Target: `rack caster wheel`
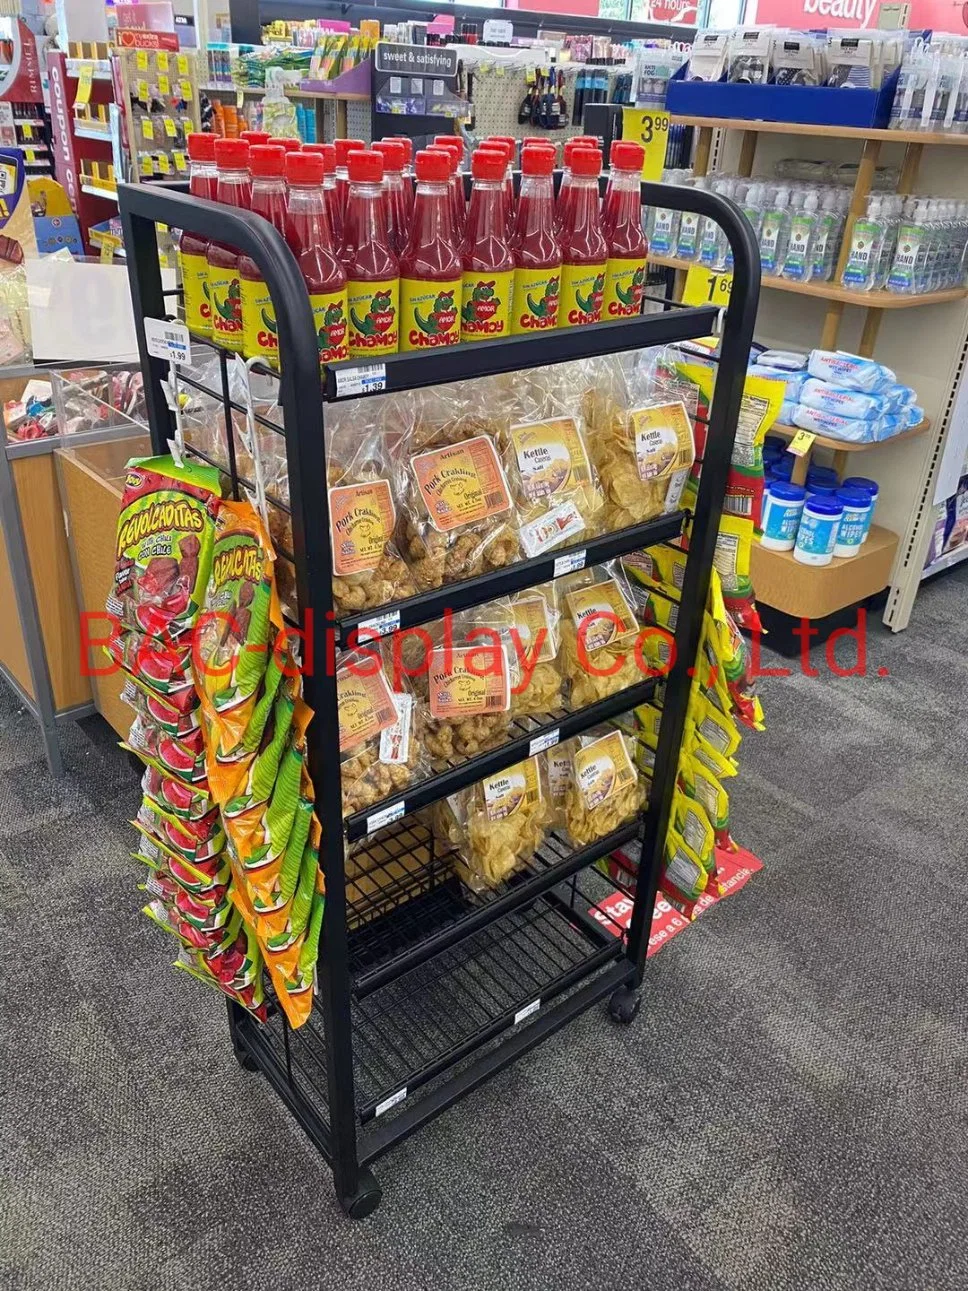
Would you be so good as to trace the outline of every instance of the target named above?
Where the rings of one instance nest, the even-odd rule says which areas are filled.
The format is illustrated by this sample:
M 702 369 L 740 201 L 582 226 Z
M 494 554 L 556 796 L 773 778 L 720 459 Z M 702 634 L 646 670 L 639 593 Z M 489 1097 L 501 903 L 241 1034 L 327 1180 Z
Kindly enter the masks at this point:
M 340 1198 L 340 1203 L 347 1216 L 355 1220 L 362 1220 L 374 1212 L 382 1201 L 382 1189 L 373 1173 L 366 1167 L 360 1170 L 356 1191 L 352 1195 Z
M 628 1026 L 635 1018 L 639 1011 L 641 1003 L 641 994 L 629 987 L 619 987 L 611 996 L 608 1005 L 608 1012 L 611 1019 L 616 1022 Z

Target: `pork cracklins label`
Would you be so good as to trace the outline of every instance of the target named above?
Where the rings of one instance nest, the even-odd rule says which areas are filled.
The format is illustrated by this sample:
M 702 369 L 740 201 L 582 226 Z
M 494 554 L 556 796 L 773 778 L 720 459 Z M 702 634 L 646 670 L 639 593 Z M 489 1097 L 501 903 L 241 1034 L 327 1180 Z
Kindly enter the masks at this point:
M 472 716 L 505 712 L 509 709 L 511 677 L 506 648 L 478 647 L 437 649 L 431 655 L 429 673 L 429 704 L 432 717 L 436 719 L 459 719 Z
M 591 811 L 636 782 L 636 772 L 630 760 L 622 732 L 615 730 L 575 752 L 574 759 L 574 777 L 586 809 Z
M 482 784 L 486 817 L 492 821 L 502 820 L 513 816 L 526 805 L 536 805 L 542 798 L 539 770 L 536 760 L 532 758 L 485 779 Z
M 383 670 L 378 670 L 369 675 L 361 675 L 348 668 L 337 673 L 337 689 L 341 752 L 374 738 L 398 722 L 398 713 Z
M 395 523 L 395 511 L 388 479 L 378 479 L 370 482 L 329 488 L 329 495 L 334 573 L 341 576 L 355 575 L 377 568 L 392 537 Z
M 446 533 L 456 528 L 508 512 L 511 508 L 510 494 L 494 445 L 488 437 L 480 436 L 443 449 L 430 451 L 414 457 L 411 464 L 432 524 L 440 532 Z

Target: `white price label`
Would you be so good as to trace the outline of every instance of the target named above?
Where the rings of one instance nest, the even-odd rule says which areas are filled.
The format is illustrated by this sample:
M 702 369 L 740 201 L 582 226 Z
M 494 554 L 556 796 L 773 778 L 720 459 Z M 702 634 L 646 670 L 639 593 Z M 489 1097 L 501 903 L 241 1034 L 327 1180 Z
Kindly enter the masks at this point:
M 514 1025 L 517 1025 L 527 1018 L 533 1015 L 540 1009 L 541 1003 L 540 997 L 522 1008 L 514 1015 Z
M 386 389 L 386 372 L 384 364 L 368 364 L 335 371 L 337 398 L 378 392 Z
M 376 1105 L 374 1116 L 378 1117 L 385 1113 L 406 1099 L 408 1091 L 406 1086 Z
M 374 616 L 361 620 L 357 626 L 357 639 L 361 642 L 389 635 L 399 629 L 401 620 L 400 611 L 390 610 Z
M 366 822 L 366 833 L 371 834 L 400 819 L 405 815 L 405 802 L 401 801 L 369 815 Z
M 529 748 L 529 757 L 532 757 L 557 745 L 560 740 L 560 728 L 554 728 L 534 738 L 530 741 Z
M 554 562 L 553 575 L 555 579 L 584 568 L 586 563 L 587 553 L 584 549 L 580 550 L 557 557 Z
M 145 318 L 144 323 L 148 353 L 153 357 L 170 361 L 188 363 L 190 355 L 190 335 L 187 327 L 176 322 L 151 318 Z

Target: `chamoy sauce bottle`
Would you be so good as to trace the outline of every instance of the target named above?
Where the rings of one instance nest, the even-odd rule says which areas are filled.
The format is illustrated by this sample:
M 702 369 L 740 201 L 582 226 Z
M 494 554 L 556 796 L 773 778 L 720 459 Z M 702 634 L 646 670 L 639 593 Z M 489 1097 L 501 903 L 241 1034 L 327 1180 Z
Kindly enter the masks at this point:
M 560 235 L 563 225 L 572 176 L 571 165 L 571 157 L 576 147 L 589 147 L 600 149 L 600 142 L 597 138 L 589 136 L 578 136 L 565 141 L 563 148 L 563 161 L 561 178 L 557 194 L 556 209 L 556 232 Z
M 601 227 L 598 182 L 601 162 L 600 154 L 590 148 L 576 148 L 571 155 L 572 179 L 561 238 L 562 261 L 561 296 L 558 317 L 558 327 L 567 327 L 601 322 L 605 290 L 608 249 Z
M 603 215 L 604 231 L 608 249 L 603 316 L 606 321 L 637 316 L 641 311 L 646 269 L 647 242 L 642 228 L 641 179 L 644 149 L 639 143 L 618 141 L 612 144 L 610 155 L 611 187 Z
M 184 298 L 185 321 L 190 331 L 202 337 L 211 337 L 212 331 L 207 255 L 209 240 L 189 232 L 182 232 L 179 243 L 179 257 Z M 194 196 L 211 200 L 216 200 L 217 174 L 215 163 L 215 138 L 212 134 L 191 133 L 186 140 L 190 162 L 189 192 Z
M 338 257 L 329 220 L 329 207 L 324 182 L 327 159 L 324 155 L 304 151 L 300 154 L 290 153 L 285 160 L 289 194 L 286 221 L 286 236 L 307 286 L 313 313 L 321 364 L 338 362 L 348 358 L 346 272 Z
M 533 149 L 523 155 L 521 187 L 517 205 L 512 244 L 515 266 L 511 329 L 512 335 L 528 335 L 557 326 L 562 262 L 561 249 L 554 231 L 553 155 L 543 150 Z
M 343 217 L 339 206 L 335 171 L 336 165 L 336 150 L 332 144 L 314 144 L 304 146 L 303 152 L 315 153 L 323 157 L 324 169 L 322 184 L 332 242 L 337 257 L 342 258 L 343 242 Z
M 348 345 L 350 358 L 374 358 L 398 352 L 400 331 L 399 307 L 400 303 L 399 261 L 389 242 L 385 195 L 382 187 L 383 161 L 379 153 L 365 150 L 351 153 L 348 158 L 349 185 L 344 219 L 345 267 L 347 278 Z
M 351 152 L 366 150 L 366 145 L 362 140 L 354 139 L 337 139 L 334 143 L 336 165 L 335 169 L 336 191 L 336 198 L 341 221 L 345 219 L 346 200 L 348 193 L 348 157 Z
M 435 149 L 418 152 L 415 161 L 417 182 L 413 219 L 407 244 L 400 261 L 400 347 L 403 352 L 457 344 L 460 338 L 462 263 L 453 225 L 449 164 L 446 156 Z
M 507 236 L 504 175 L 505 169 L 503 153 L 480 148 L 472 156 L 473 186 L 469 204 L 462 258 L 463 265 L 461 319 L 461 341 L 503 338 L 510 334 L 510 312 L 514 273 L 514 259 Z
M 208 282 L 211 306 L 212 338 L 224 348 L 241 353 L 243 349 L 243 331 L 238 250 L 227 244 L 212 240 L 207 248 Z M 251 194 L 251 181 L 249 171 L 249 144 L 239 139 L 217 139 L 215 143 L 215 159 L 218 173 L 216 199 L 219 203 L 248 210 Z
M 371 146 L 382 155 L 384 163 L 384 190 L 387 196 L 388 229 L 391 245 L 398 255 L 403 251 L 408 239 L 410 224 L 410 213 L 407 206 L 405 188 L 413 188 L 404 180 L 403 171 L 405 156 L 403 147 L 397 140 L 379 140 Z
M 463 174 L 460 168 L 464 153 L 463 144 L 456 136 L 436 136 L 433 149 L 446 148 L 450 150 L 452 158 L 452 167 L 450 175 L 453 226 L 455 235 L 459 243 L 463 239 L 466 221 L 466 202 L 464 194 Z
M 274 311 L 267 287 L 254 261 L 243 253 L 239 258 L 239 272 L 243 333 L 243 352 L 247 358 L 258 358 L 274 368 L 279 366 L 278 336 Z M 249 163 L 252 182 L 250 209 L 270 222 L 284 237 L 286 216 L 285 150 L 277 146 L 257 145 L 249 149 Z

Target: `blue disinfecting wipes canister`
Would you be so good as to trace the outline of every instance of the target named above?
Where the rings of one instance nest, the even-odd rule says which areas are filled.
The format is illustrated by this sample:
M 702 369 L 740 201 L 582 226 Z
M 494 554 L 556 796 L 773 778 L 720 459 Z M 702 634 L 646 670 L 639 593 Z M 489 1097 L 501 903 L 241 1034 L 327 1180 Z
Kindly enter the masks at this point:
M 795 464 L 795 458 L 787 452 L 782 457 L 773 463 L 772 469 L 777 477 L 789 480 Z
M 871 507 L 866 519 L 864 532 L 861 541 L 865 543 L 869 535 L 880 487 L 875 481 L 866 477 L 849 477 L 843 480 L 843 488 L 857 489 L 867 492 L 871 499 Z
M 808 487 L 820 484 L 838 487 L 840 483 L 837 471 L 832 468 L 816 465 L 810 465 L 807 471 L 806 482 Z
M 848 558 L 857 555 L 861 547 L 869 513 L 873 508 L 871 495 L 866 491 L 861 489 L 841 488 L 835 497 L 843 504 L 843 511 L 838 528 L 833 554 L 840 558 Z
M 762 517 L 762 545 L 767 548 L 780 551 L 791 551 L 794 547 L 807 492 L 802 486 L 794 485 L 775 479 L 764 494 Z
M 839 525 L 843 512 L 843 503 L 836 499 L 823 496 L 812 496 L 805 501 L 793 554 L 795 560 L 803 564 L 819 566 L 829 564 L 832 559 Z

